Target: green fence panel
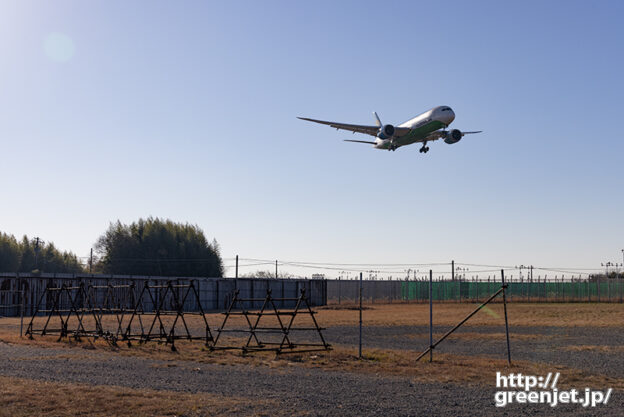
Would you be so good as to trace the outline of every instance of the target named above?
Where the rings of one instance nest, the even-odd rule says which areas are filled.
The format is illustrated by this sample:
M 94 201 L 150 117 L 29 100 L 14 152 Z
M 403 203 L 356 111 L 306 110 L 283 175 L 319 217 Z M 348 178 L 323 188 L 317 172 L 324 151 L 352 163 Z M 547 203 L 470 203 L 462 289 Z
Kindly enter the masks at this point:
M 609 302 L 624 302 L 624 280 L 612 280 L 608 282 L 578 281 L 542 281 L 512 281 L 508 283 L 507 294 L 508 300 L 514 302 L 581 302 L 594 301 Z M 434 281 L 432 290 L 433 300 L 438 301 L 461 301 L 472 302 L 483 301 L 500 288 L 500 282 L 492 281 Z M 429 281 L 424 279 L 415 281 L 401 281 L 399 291 L 401 301 L 415 301 L 426 302 L 429 297 Z

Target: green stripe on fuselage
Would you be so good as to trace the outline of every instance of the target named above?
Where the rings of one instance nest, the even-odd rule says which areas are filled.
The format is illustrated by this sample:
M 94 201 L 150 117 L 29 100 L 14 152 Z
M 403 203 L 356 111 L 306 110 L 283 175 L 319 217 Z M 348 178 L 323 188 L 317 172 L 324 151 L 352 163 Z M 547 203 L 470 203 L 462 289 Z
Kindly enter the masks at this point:
M 399 146 L 403 146 L 417 142 L 422 142 L 427 136 L 433 132 L 446 127 L 445 124 L 437 120 L 433 120 L 423 125 L 415 128 L 414 128 L 407 134 L 395 139 L 395 144 Z M 384 149 L 388 149 L 390 145 L 390 141 L 389 140 L 377 148 Z
M 431 133 L 446 126 L 441 122 L 437 120 L 434 120 L 430 122 L 419 127 L 413 129 L 406 135 L 398 138 L 400 143 L 406 142 L 411 143 L 418 141 L 423 139 Z

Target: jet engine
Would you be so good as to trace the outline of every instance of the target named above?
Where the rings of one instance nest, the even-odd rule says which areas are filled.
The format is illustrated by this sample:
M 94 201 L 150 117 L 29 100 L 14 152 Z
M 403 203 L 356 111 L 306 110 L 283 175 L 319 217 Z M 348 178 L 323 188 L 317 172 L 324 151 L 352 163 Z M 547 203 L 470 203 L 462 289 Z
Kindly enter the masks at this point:
M 444 142 L 448 144 L 453 144 L 458 142 L 462 139 L 463 135 L 461 131 L 457 129 L 454 129 L 447 131 L 445 136 L 444 138 Z
M 381 126 L 377 134 L 377 137 L 381 139 L 389 139 L 393 137 L 395 132 L 395 129 L 393 125 L 387 124 Z

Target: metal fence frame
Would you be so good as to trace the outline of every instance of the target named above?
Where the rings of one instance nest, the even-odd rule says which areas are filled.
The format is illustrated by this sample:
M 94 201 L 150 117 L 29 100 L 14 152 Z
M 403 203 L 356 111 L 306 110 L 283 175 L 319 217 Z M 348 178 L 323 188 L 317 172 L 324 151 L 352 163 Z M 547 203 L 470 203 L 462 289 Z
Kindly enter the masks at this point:
M 23 319 L 25 310 L 24 299 L 25 299 L 23 290 L 17 289 L 19 290 L 0 290 L 0 318 L 11 317 L 20 317 L 20 337 L 23 333 Z
M 111 285 L 128 285 L 133 284 L 138 288 L 142 287 L 146 282 L 156 285 L 169 281 L 187 282 L 192 280 L 197 282 L 201 306 L 204 311 L 222 311 L 229 306 L 234 291 L 238 290 L 242 297 L 249 298 L 263 298 L 269 288 L 276 297 L 287 299 L 295 297 L 301 290 L 305 290 L 311 306 L 319 306 L 327 304 L 326 279 L 291 279 L 257 278 L 163 277 L 118 275 L 86 274 L 58 274 L 44 273 L 40 274 L 10 273 L 0 273 L 0 290 L 11 291 L 23 291 L 24 315 L 32 315 L 39 300 L 45 292 L 46 287 L 77 286 L 81 284 L 105 287 Z M 189 311 L 197 311 L 199 306 L 191 305 L 194 301 L 190 300 L 184 308 Z M 294 307 L 294 302 L 282 301 L 278 308 Z M 260 308 L 263 302 L 258 302 L 254 307 Z M 143 306 L 148 310 L 151 306 Z

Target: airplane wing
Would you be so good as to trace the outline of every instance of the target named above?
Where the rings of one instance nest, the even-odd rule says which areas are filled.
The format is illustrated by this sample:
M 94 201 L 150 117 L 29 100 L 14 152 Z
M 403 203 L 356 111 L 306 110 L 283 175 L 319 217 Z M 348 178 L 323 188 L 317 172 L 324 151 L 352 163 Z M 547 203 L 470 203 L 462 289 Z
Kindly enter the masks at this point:
M 423 139 L 416 141 L 419 142 L 428 142 L 437 140 L 444 137 L 446 134 L 446 132 L 442 130 L 438 130 L 438 131 L 433 132 Z M 467 134 L 473 134 L 480 133 L 483 131 L 461 131 L 462 135 L 463 136 Z
M 353 140 L 343 140 L 349 142 L 363 143 L 367 144 L 371 144 L 375 145 L 376 143 L 377 142 L 369 141 Z
M 339 123 L 319 120 L 301 117 L 298 117 L 299 119 L 316 123 L 328 125 L 331 127 L 338 129 L 347 130 L 353 132 L 368 134 L 372 136 L 376 136 L 379 130 L 378 126 L 357 125 L 351 124 Z
M 313 119 L 310 118 L 298 117 L 298 119 L 326 125 L 335 128 L 339 130 L 346 130 L 350 131 L 354 133 L 362 133 L 367 134 L 372 136 L 376 136 L 380 129 L 380 126 L 360 125 L 340 123 Z M 408 128 L 395 127 L 395 135 L 399 137 L 409 133 L 410 129 Z

